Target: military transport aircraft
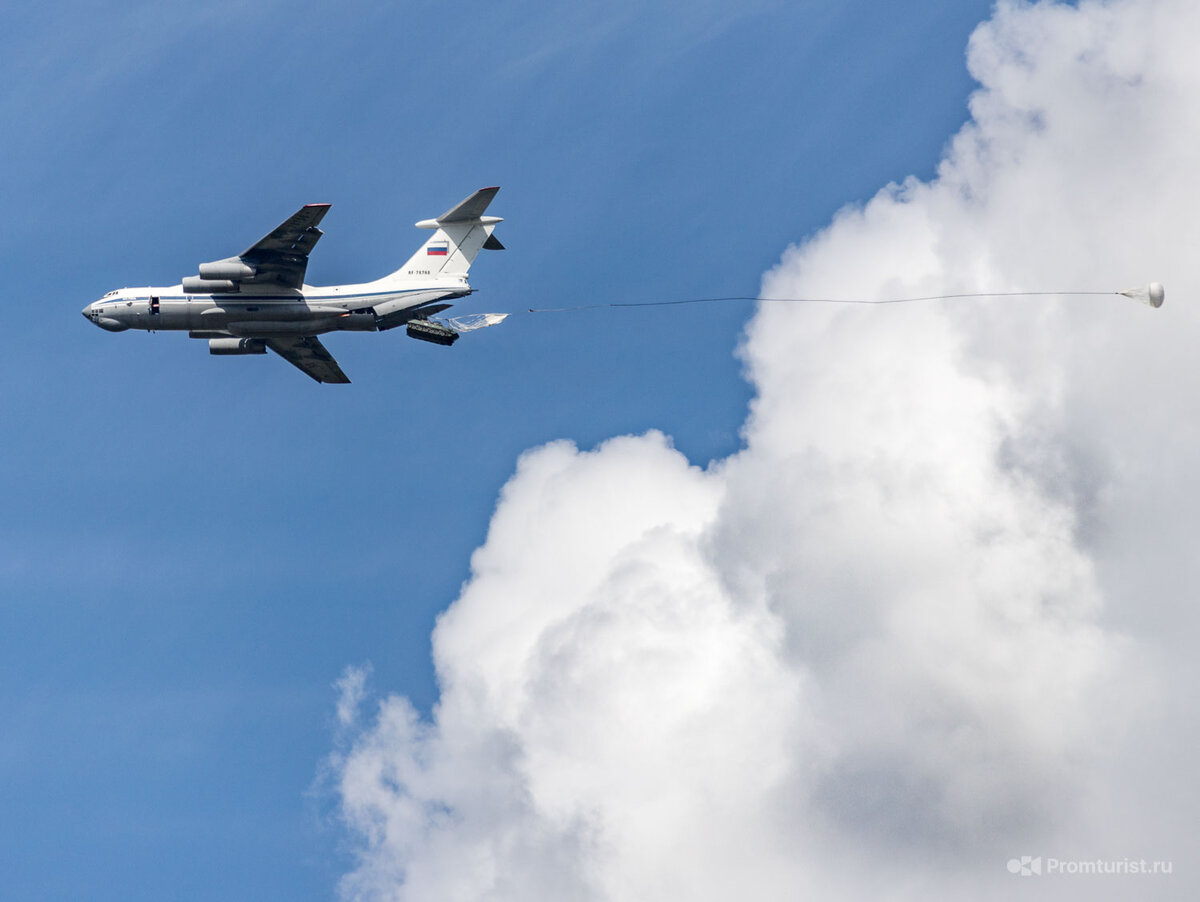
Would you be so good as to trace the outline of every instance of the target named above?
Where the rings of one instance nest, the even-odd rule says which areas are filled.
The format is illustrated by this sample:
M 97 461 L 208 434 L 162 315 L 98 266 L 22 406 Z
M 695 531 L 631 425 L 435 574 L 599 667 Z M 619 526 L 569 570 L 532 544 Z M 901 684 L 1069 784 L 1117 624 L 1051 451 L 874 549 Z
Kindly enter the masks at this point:
M 500 188 L 482 188 L 437 218 L 416 223 L 417 228 L 432 230 L 433 234 L 401 269 L 373 282 L 319 288 L 303 284 L 309 255 L 323 232 L 317 227 L 331 205 L 310 203 L 240 255 L 199 265 L 198 274 L 170 287 L 128 288 L 112 291 L 83 309 L 82 314 L 102 329 L 115 332 L 133 329 L 152 331 L 186 330 L 191 338 L 207 339 L 213 355 L 265 354 L 269 348 L 320 383 L 346 383 L 350 381 L 316 336 L 330 331 L 384 331 L 404 325 L 410 337 L 450 346 L 458 337 L 459 332 L 428 317 L 452 306 L 449 302 L 472 294 L 466 273 L 481 249 L 504 249 L 492 233 L 500 218 L 482 215 Z

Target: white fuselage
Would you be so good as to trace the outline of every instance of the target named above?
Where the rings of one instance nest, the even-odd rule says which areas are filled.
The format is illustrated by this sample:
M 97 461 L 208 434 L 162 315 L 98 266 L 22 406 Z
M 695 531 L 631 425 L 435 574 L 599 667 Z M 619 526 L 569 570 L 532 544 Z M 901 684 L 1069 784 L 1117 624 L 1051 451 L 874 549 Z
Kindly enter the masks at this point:
M 402 282 L 386 279 L 368 283 L 326 287 L 304 286 L 298 290 L 265 290 L 257 285 L 242 292 L 201 294 L 185 293 L 182 286 L 127 288 L 111 291 L 83 309 L 83 316 L 106 330 L 187 331 L 204 338 L 216 333 L 257 338 L 321 334 L 333 331 L 372 331 L 398 324 L 439 301 L 464 297 L 472 293 L 465 274 Z

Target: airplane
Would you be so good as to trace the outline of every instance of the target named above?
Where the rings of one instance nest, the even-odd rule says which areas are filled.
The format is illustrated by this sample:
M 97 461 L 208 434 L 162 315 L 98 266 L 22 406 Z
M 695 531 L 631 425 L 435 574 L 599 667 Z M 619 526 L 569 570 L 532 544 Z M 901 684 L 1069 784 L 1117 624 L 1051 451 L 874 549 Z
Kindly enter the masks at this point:
M 212 355 L 266 354 L 268 348 L 318 382 L 344 384 L 351 382 L 316 336 L 333 331 L 386 331 L 404 325 L 410 337 L 449 347 L 459 336 L 459 331 L 429 318 L 472 293 L 467 271 L 481 249 L 502 250 L 503 246 L 492 233 L 502 218 L 483 215 L 500 188 L 490 187 L 478 190 L 439 217 L 415 223 L 417 228 L 431 230 L 433 234 L 399 270 L 372 282 L 317 288 L 304 283 L 309 254 L 323 233 L 318 226 L 331 204 L 308 204 L 240 255 L 199 265 L 198 274 L 169 287 L 127 288 L 111 291 L 82 310 L 83 315 L 100 328 L 113 332 L 135 329 L 150 331 L 187 331 L 190 338 L 207 339 Z

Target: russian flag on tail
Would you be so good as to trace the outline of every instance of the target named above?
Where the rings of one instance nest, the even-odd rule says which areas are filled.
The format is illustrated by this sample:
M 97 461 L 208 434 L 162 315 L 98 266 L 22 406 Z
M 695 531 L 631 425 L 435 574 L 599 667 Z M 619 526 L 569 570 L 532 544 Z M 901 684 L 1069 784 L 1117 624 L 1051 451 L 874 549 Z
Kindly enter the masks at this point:
M 427 255 L 432 256 L 446 256 L 448 253 L 448 242 L 429 244 L 427 247 Z

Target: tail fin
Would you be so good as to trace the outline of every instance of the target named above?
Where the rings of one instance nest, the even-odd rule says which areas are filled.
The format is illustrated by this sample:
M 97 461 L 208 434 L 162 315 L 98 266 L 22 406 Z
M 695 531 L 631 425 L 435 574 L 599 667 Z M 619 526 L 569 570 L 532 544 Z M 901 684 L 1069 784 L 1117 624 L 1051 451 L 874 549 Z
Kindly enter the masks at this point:
M 503 245 L 491 234 L 496 226 L 502 219 L 483 215 L 499 188 L 489 187 L 477 191 L 438 218 L 415 223 L 418 228 L 435 230 L 433 234 L 403 267 L 385 278 L 395 279 L 426 278 L 439 275 L 464 275 L 481 249 L 503 249 Z

